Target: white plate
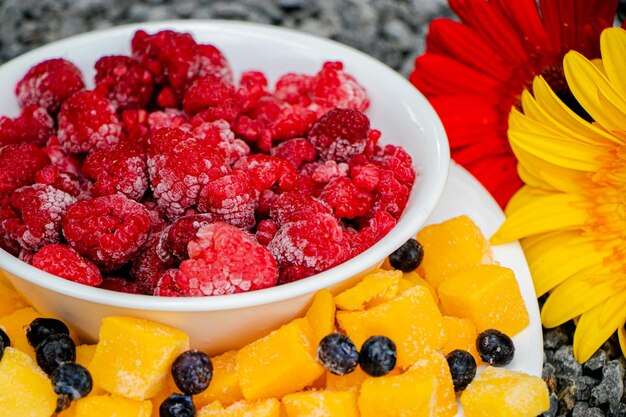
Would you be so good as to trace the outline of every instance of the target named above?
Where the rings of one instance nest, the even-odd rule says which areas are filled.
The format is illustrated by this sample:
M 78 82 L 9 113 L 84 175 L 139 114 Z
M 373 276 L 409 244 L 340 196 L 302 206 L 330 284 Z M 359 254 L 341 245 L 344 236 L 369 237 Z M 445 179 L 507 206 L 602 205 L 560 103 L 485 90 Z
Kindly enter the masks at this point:
M 543 342 L 539 311 L 532 280 L 527 263 L 519 243 L 516 242 L 493 247 L 494 257 L 500 264 L 513 270 L 517 279 L 530 319 L 529 326 L 513 338 L 516 349 L 514 359 L 506 368 L 541 377 L 543 361 Z M 468 215 L 482 231 L 486 237 L 490 237 L 504 221 L 504 214 L 496 202 L 477 180 L 464 169 L 458 165 L 453 163 L 450 167 L 448 181 L 441 198 L 426 224 L 438 223 L 463 214 Z M 460 410 L 457 416 L 464 416 L 464 411 Z

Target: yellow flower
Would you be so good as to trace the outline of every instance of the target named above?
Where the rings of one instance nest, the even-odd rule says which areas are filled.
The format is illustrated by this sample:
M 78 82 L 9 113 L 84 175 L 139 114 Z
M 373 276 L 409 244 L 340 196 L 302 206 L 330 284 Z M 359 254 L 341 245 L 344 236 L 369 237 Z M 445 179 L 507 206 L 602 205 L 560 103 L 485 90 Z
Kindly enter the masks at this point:
M 541 314 L 543 325 L 551 329 L 573 319 L 578 322 L 574 337 L 574 354 L 578 361 L 584 362 L 617 330 L 622 351 L 626 356 L 626 333 L 624 327 L 626 319 L 626 29 L 610 28 L 603 32 L 600 39 L 602 59 L 590 61 L 575 51 L 568 52 L 563 60 L 566 80 L 576 99 L 593 119 L 590 124 L 563 104 L 541 76 L 534 79 L 531 92 L 522 93 L 522 111 L 512 109 L 509 118 L 509 141 L 519 161 L 518 170 L 525 185 L 513 198 L 507 207 L 507 220 L 492 238 L 494 244 L 520 239 L 532 273 L 537 296 L 550 292 Z

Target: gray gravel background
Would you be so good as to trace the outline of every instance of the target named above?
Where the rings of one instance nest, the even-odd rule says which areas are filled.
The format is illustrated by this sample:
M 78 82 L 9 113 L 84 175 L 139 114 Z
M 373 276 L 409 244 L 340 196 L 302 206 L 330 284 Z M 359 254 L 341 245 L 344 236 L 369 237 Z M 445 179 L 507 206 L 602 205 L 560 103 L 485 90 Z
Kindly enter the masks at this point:
M 290 27 L 345 43 L 372 55 L 405 75 L 410 72 L 414 58 L 424 50 L 424 39 L 429 21 L 436 17 L 452 16 L 444 0 L 251 0 L 228 1 L 208 0 L 146 0 L 140 1 L 106 0 L 0 0 L 0 63 L 8 60 L 38 46 L 79 33 L 126 23 L 180 18 L 209 19 L 237 19 Z M 544 416 L 601 417 L 626 417 L 626 402 L 624 387 L 626 362 L 619 349 L 617 341 L 613 337 L 587 364 L 581 365 L 574 360 L 571 348 L 573 325 L 567 324 L 562 327 L 544 332 L 545 363 L 543 375 L 551 390 L 551 409 Z

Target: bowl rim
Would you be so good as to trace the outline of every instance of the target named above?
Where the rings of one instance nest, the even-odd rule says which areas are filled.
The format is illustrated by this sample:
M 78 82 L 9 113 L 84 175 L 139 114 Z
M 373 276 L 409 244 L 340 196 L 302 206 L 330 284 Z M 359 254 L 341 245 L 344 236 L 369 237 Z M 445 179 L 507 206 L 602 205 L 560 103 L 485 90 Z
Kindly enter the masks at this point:
M 89 39 L 141 29 L 148 31 L 170 29 L 181 31 L 195 31 L 201 26 L 234 31 L 250 31 L 267 36 L 283 36 L 287 34 L 291 41 L 312 42 L 340 50 L 352 59 L 360 60 L 380 72 L 381 77 L 390 78 L 396 83 L 403 84 L 411 90 L 415 99 L 433 122 L 435 148 L 439 157 L 433 164 L 432 193 L 420 201 L 421 212 L 408 213 L 408 207 L 392 230 L 374 245 L 355 257 L 328 270 L 298 281 L 271 288 L 236 294 L 200 297 L 161 297 L 117 292 L 80 284 L 55 276 L 28 264 L 0 248 L 0 269 L 36 285 L 61 294 L 100 304 L 137 310 L 156 311 L 174 311 L 178 312 L 232 310 L 270 304 L 302 296 L 311 295 L 320 289 L 332 287 L 363 271 L 361 264 L 369 258 L 383 259 L 417 232 L 409 225 L 425 221 L 435 207 L 447 181 L 450 159 L 447 135 L 437 114 L 426 98 L 404 77 L 378 60 L 345 44 L 292 29 L 248 22 L 237 21 L 188 19 L 133 23 L 91 31 L 52 42 L 30 51 L 3 64 L 0 68 L 31 61 L 47 50 L 60 48 Z M 420 186 L 418 176 L 414 186 Z M 345 62 L 342 54 L 340 59 Z

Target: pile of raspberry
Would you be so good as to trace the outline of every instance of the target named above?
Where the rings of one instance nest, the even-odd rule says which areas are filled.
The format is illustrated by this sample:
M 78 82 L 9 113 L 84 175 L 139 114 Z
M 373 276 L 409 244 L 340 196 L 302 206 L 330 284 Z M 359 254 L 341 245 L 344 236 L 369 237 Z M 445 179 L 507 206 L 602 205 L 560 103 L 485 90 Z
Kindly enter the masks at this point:
M 336 62 L 326 62 L 316 75 L 288 73 L 279 78 L 272 90 L 263 72 L 245 71 L 236 84 L 227 59 L 215 46 L 197 43 L 189 34 L 166 31 L 150 34 L 139 30 L 132 38 L 130 56 L 104 56 L 95 63 L 95 87 L 88 91 L 79 68 L 63 58 L 46 60 L 32 67 L 14 88 L 22 112 L 16 118 L 0 117 L 0 247 L 37 268 L 79 283 L 122 292 L 162 296 L 209 296 L 257 290 L 302 279 L 336 266 L 369 248 L 393 228 L 405 208 L 415 177 L 410 156 L 401 147 L 376 145 L 381 133 L 371 128 L 365 112 L 370 104 L 365 89 Z

